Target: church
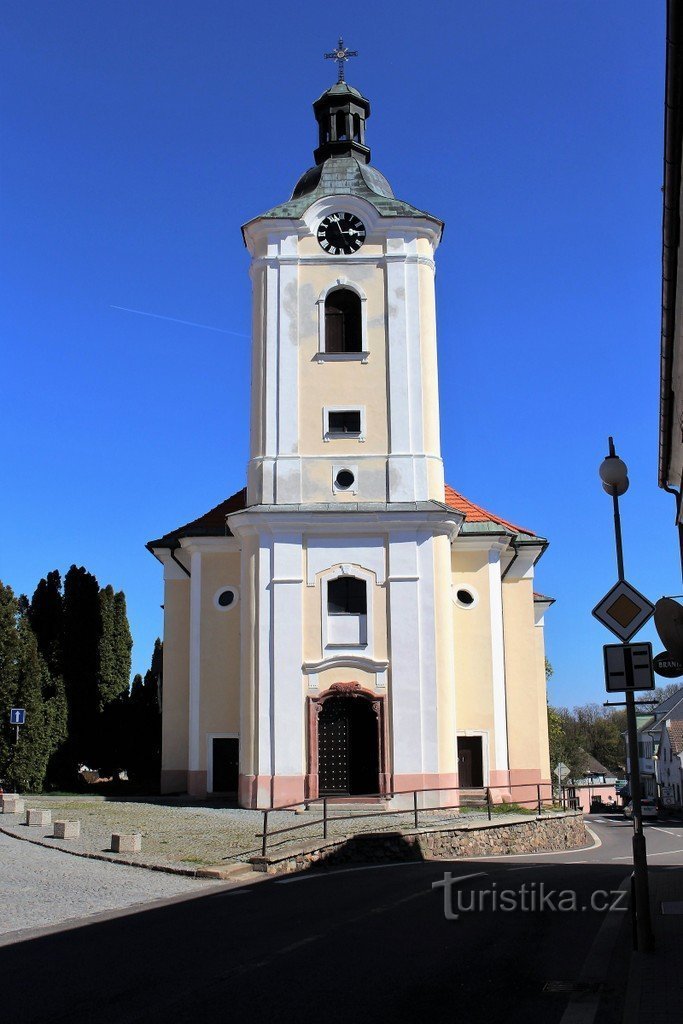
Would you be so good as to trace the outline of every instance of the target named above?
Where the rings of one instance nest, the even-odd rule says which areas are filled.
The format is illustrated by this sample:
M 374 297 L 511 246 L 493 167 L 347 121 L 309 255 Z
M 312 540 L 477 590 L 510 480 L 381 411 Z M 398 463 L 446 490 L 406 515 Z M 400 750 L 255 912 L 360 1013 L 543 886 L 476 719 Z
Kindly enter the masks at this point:
M 322 796 L 384 796 L 425 789 L 425 804 L 454 803 L 453 789 L 490 787 L 495 800 L 533 799 L 538 784 L 550 784 L 543 619 L 553 600 L 534 592 L 535 567 L 548 545 L 544 538 L 480 507 L 445 483 L 441 456 L 435 302 L 435 258 L 444 225 L 437 217 L 395 197 L 389 182 L 371 163 L 366 131 L 370 102 L 344 80 L 344 62 L 352 54 L 341 42 L 331 56 L 338 62 L 339 80 L 313 103 L 318 139 L 314 165 L 300 177 L 289 199 L 243 225 L 253 293 L 250 448 L 245 486 L 199 517 L 146 545 L 164 568 L 163 726 L 161 791 L 191 794 L 235 793 L 242 808 L 277 807 Z

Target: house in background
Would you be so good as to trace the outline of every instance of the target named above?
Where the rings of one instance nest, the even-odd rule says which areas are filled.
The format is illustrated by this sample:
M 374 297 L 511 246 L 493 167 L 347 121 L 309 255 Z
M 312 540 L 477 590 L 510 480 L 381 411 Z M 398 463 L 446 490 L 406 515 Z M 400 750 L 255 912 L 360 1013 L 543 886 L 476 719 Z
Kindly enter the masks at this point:
M 579 809 L 585 812 L 590 812 L 592 801 L 599 800 L 606 805 L 611 799 L 616 805 L 617 801 L 617 776 L 588 753 L 584 751 L 586 764 L 585 775 L 566 787 L 565 794 L 569 801 L 572 808 Z
M 654 749 L 657 796 L 662 805 L 670 809 L 680 809 L 683 805 L 683 700 L 650 730 Z
M 650 713 L 637 715 L 638 749 L 642 796 L 657 799 L 659 795 L 659 781 L 657 769 L 659 755 L 658 748 L 662 731 L 668 718 L 683 718 L 683 687 L 658 705 Z M 628 744 L 628 735 L 623 733 L 626 749 L 627 770 L 630 778 L 630 754 Z

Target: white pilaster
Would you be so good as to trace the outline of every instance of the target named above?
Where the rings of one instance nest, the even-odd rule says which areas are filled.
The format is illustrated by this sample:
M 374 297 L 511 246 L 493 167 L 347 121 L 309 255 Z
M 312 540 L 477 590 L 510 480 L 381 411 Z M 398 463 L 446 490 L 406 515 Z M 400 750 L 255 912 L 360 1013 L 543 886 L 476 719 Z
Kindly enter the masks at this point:
M 191 772 L 200 770 L 200 719 L 201 697 L 201 607 L 202 585 L 202 551 L 192 550 L 191 555 L 189 652 L 189 697 L 188 720 L 188 768 Z
M 303 635 L 302 606 L 303 581 L 302 568 L 303 550 L 301 533 L 277 534 L 273 544 L 272 609 L 272 647 L 271 662 L 272 688 L 271 723 L 273 742 L 274 773 L 281 776 L 298 776 L 304 772 L 304 728 L 302 690 Z
M 421 660 L 417 531 L 393 532 L 389 541 L 388 610 L 390 633 L 390 650 L 393 739 L 393 769 L 396 774 L 416 774 L 422 772 L 422 739 L 423 731 L 420 687 L 421 683 Z

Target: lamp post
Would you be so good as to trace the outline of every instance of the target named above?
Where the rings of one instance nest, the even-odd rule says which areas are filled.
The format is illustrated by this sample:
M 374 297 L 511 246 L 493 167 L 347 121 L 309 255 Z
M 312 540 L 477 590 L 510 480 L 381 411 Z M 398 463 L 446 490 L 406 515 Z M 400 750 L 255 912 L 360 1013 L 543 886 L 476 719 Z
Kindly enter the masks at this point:
M 654 950 L 654 942 L 651 923 L 646 845 L 642 819 L 640 771 L 639 763 L 636 714 L 634 692 L 627 689 L 625 693 L 629 762 L 629 779 L 633 812 L 632 816 L 633 826 L 632 848 L 635 907 L 638 949 L 645 952 Z M 609 453 L 600 466 L 599 472 L 604 490 L 613 498 L 615 541 L 619 582 L 624 581 L 623 551 L 619 502 L 619 497 L 625 493 L 629 485 L 626 465 L 616 454 L 613 438 L 609 436 Z

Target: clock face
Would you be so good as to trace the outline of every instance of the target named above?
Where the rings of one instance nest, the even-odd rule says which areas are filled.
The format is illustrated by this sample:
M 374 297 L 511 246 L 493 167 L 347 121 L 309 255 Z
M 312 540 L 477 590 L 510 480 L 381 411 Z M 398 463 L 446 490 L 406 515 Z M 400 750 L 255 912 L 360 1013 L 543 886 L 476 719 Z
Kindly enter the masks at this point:
M 365 227 L 361 220 L 353 214 L 342 212 L 335 212 L 322 220 L 318 228 L 317 235 L 318 242 L 325 252 L 332 255 L 348 255 L 358 251 L 364 242 L 366 235 Z

